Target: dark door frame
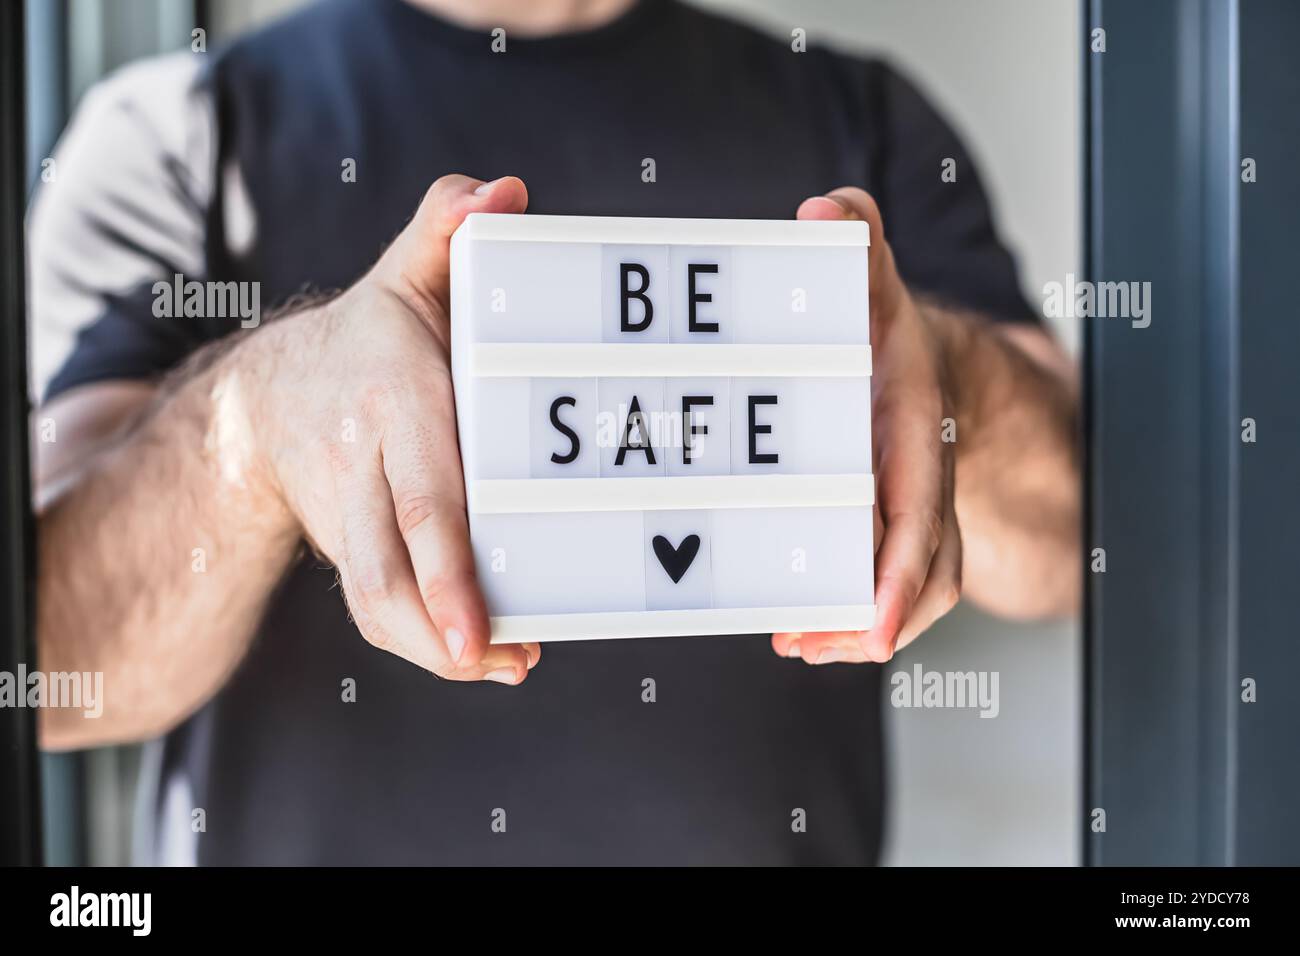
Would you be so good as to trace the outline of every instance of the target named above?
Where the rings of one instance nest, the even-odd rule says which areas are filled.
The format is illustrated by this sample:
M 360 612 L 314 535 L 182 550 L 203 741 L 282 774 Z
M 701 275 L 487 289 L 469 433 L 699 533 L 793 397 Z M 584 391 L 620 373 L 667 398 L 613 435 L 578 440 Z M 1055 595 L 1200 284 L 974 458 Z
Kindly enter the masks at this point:
M 35 551 L 30 499 L 24 241 L 23 228 L 26 191 L 24 9 L 23 2 L 0 3 L 0 114 L 7 118 L 0 130 L 0 451 L 0 599 L 4 620 L 0 633 L 0 670 L 16 676 L 20 669 L 36 669 L 33 622 Z M 0 707 L 0 763 L 0 864 L 35 865 L 41 863 L 41 814 L 34 711 L 25 706 Z
M 1300 194 L 1289 166 L 1300 149 L 1300 74 L 1293 62 L 1300 36 L 1300 6 L 1280 0 L 1085 0 L 1085 275 L 1095 281 L 1150 281 L 1151 326 L 1139 329 L 1120 319 L 1085 319 L 1086 580 L 1084 861 L 1090 864 L 1225 865 L 1300 861 L 1300 829 L 1292 809 L 1300 794 L 1296 740 L 1300 714 L 1288 677 L 1300 672 L 1300 646 L 1289 599 L 1300 523 L 1300 426 L 1295 387 L 1300 329 L 1292 290 Z M 1105 52 L 1093 49 L 1095 28 L 1105 29 Z M 1245 181 L 1242 163 L 1255 161 L 1256 181 Z M 1247 441 L 1249 419 L 1258 439 Z

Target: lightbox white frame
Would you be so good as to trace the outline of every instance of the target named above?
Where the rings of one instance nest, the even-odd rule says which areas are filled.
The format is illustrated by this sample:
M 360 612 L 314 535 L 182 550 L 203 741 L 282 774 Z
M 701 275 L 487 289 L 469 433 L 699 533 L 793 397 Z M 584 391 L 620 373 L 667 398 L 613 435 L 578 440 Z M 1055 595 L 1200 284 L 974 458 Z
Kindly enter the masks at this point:
M 453 386 L 459 396 L 473 379 L 483 377 L 782 377 L 871 377 L 870 346 L 795 344 L 466 343 L 458 330 L 458 304 L 468 301 L 468 270 L 455 268 L 475 240 L 640 245 L 823 247 L 870 245 L 869 226 L 859 221 L 726 220 L 559 216 L 473 213 L 458 227 L 451 239 L 451 329 Z M 542 513 L 566 511 L 726 508 L 874 506 L 874 475 L 864 473 L 844 475 L 739 475 L 602 479 L 467 479 L 466 496 L 471 525 L 475 514 Z M 785 632 L 856 631 L 874 627 L 875 604 L 716 608 L 495 616 L 491 618 L 492 643 Z M 461 447 L 474 423 L 458 413 Z

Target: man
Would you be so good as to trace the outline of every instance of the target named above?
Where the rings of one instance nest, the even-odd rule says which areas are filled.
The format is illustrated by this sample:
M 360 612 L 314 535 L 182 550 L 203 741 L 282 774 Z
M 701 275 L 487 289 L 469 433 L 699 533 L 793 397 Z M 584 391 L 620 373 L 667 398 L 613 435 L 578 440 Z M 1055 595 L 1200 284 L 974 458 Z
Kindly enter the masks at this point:
M 886 65 L 790 47 L 670 0 L 328 0 L 211 56 L 186 54 L 126 69 L 89 96 L 58 152 L 59 179 L 40 194 L 31 228 L 36 379 L 59 438 L 40 447 L 40 652 L 44 669 L 104 671 L 106 703 L 99 721 L 48 710 L 41 726 L 47 747 L 72 747 L 164 736 L 158 810 L 169 822 L 167 858 L 213 863 L 872 863 L 880 849 L 881 775 L 879 667 L 954 605 L 961 585 L 981 605 L 1014 617 L 1066 613 L 1078 603 L 1075 393 L 1068 364 L 1023 301 L 966 151 L 920 95 Z M 867 220 L 869 225 L 877 492 L 877 627 L 866 634 L 791 634 L 554 645 L 493 646 L 469 550 L 448 361 L 448 237 L 468 212 Z M 175 278 L 258 283 L 265 304 L 314 294 L 254 329 L 237 316 L 157 317 L 153 285 Z M 957 183 L 941 181 L 944 159 L 957 159 Z M 658 684 L 653 706 L 640 700 L 644 677 Z M 790 827 L 794 807 L 806 811 L 806 833 Z M 641 181 L 644 158 L 655 159 L 655 182 Z M 189 827 L 194 808 L 204 809 L 205 831 Z

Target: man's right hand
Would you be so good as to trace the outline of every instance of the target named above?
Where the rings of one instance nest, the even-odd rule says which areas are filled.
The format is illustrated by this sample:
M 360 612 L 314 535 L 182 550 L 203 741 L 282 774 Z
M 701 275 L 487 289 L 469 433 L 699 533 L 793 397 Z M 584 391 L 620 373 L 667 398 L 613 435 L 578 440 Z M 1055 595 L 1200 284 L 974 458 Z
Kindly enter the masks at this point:
M 524 183 L 510 176 L 487 184 L 462 176 L 445 176 L 432 185 L 411 222 L 364 278 L 333 301 L 271 323 L 224 357 L 212 394 L 217 411 L 210 439 L 228 475 L 275 497 L 318 551 L 336 565 L 347 602 L 358 628 L 369 642 L 447 679 L 520 683 L 541 655 L 537 644 L 489 646 L 489 618 L 477 582 L 470 545 L 450 368 L 449 242 L 452 233 L 469 212 L 523 212 L 528 201 Z

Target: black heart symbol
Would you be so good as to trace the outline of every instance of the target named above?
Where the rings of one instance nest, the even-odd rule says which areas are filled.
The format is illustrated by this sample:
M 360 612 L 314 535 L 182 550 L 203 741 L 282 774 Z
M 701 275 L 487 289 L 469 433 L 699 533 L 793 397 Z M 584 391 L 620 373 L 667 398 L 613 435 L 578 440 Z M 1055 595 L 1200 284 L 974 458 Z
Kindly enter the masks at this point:
M 701 542 L 699 535 L 691 534 L 684 538 L 680 546 L 674 548 L 666 538 L 657 534 L 652 540 L 653 549 L 661 565 L 674 583 L 678 583 L 689 568 L 699 551 Z

